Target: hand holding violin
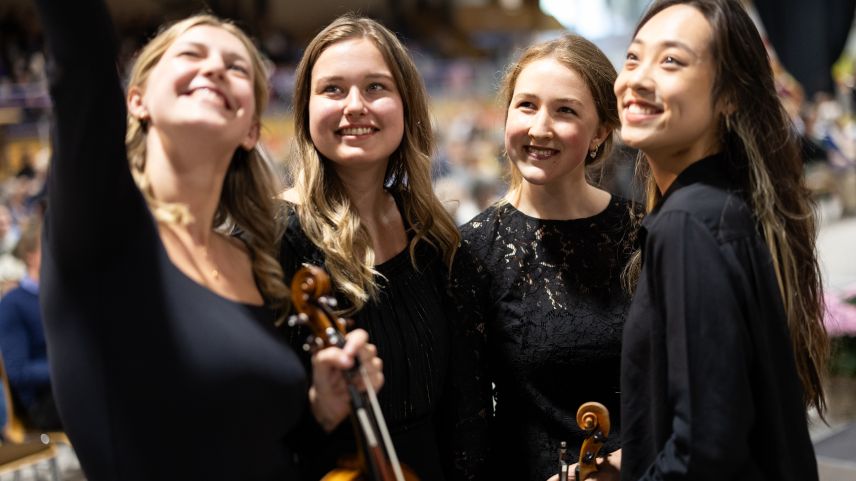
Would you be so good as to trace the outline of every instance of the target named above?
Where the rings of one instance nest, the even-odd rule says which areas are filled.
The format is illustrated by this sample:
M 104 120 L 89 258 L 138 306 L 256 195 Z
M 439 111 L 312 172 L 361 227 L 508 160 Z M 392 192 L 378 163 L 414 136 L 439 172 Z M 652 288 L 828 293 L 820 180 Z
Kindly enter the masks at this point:
M 349 415 L 351 408 L 347 381 L 343 373 L 353 367 L 355 359 L 359 359 L 372 385 L 376 391 L 383 385 L 382 362 L 377 356 L 376 347 L 368 342 L 368 334 L 363 329 L 357 329 L 345 335 L 345 345 L 341 348 L 330 346 L 315 352 L 312 358 L 313 374 L 312 385 L 309 392 L 309 399 L 312 412 L 319 424 L 328 432 L 332 430 Z M 366 387 L 361 376 L 353 378 L 359 390 L 364 393 Z

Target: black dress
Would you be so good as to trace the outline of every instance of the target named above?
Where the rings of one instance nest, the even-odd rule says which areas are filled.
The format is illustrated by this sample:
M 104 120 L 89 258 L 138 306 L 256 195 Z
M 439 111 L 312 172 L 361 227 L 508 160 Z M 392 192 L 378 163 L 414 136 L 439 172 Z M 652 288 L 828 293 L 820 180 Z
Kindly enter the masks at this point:
M 385 385 L 377 395 L 399 458 L 423 481 L 450 479 L 477 479 L 485 461 L 487 425 L 485 415 L 473 394 L 476 384 L 473 354 L 457 335 L 458 327 L 447 297 L 448 271 L 437 251 L 423 242 L 418 245 L 416 255 L 418 270 L 411 261 L 409 248 L 374 268 L 383 276 L 377 279 L 380 295 L 378 301 L 371 301 L 353 316 L 354 327 L 366 329 L 384 364 Z M 326 447 L 321 450 L 304 450 L 299 453 L 301 475 L 306 479 L 317 479 L 332 468 L 341 456 L 354 452 L 354 436 L 350 423 L 343 423 L 321 443 Z M 324 267 L 324 254 L 303 234 L 297 214 L 291 208 L 282 246 L 282 256 L 285 275 L 288 280 L 304 262 Z M 298 328 L 292 334 L 293 346 L 301 346 L 308 333 L 306 329 Z M 347 306 L 346 298 L 337 295 L 340 306 Z M 309 370 L 308 357 L 303 357 Z
M 40 0 L 38 4 L 51 52 L 50 79 L 55 119 L 47 214 L 44 230 L 41 295 L 53 387 L 63 424 L 89 481 L 168 480 L 295 480 L 289 437 L 306 409 L 305 370 L 283 336 L 274 331 L 272 310 L 229 301 L 188 278 L 169 260 L 153 218 L 129 171 L 125 147 L 126 105 L 115 65 L 115 39 L 107 11 L 101 1 Z
M 644 242 L 642 272 L 625 328 L 622 364 L 622 480 L 817 480 L 818 472 L 808 430 L 802 388 L 797 376 L 785 314 L 769 251 L 750 210 L 729 176 L 725 157 L 714 156 L 696 162 L 684 170 L 667 190 L 661 203 L 645 218 L 640 235 Z
M 629 202 L 614 197 L 604 211 L 589 218 L 570 220 L 545 220 L 529 217 L 508 204 L 494 205 L 462 227 L 463 242 L 456 258 L 452 286 L 459 300 L 458 304 L 471 337 L 482 337 L 487 355 L 481 358 L 495 387 L 496 412 L 491 432 L 491 469 L 502 479 L 543 480 L 558 472 L 558 450 L 560 441 L 568 441 L 570 460 L 576 461 L 583 435 L 576 423 L 576 411 L 583 402 L 597 401 L 609 408 L 613 429 L 605 449 L 612 451 L 619 447 L 619 370 L 621 338 L 629 297 L 621 286 L 620 277 L 634 248 L 633 217 L 639 214 Z

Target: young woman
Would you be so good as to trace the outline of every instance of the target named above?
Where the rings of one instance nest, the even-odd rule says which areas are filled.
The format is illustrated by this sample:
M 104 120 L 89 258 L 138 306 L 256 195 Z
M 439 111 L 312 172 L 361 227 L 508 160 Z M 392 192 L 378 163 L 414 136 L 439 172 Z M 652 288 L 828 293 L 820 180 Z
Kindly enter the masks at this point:
M 828 347 L 821 319 L 821 285 L 814 247 L 815 225 L 808 192 L 804 185 L 796 134 L 776 96 L 769 61 L 757 30 L 738 0 L 656 1 L 640 22 L 615 85 L 621 119 L 623 141 L 643 152 L 643 172 L 648 184 L 649 213 L 642 225 L 644 242 L 641 274 L 624 333 L 622 365 L 622 479 L 685 479 L 700 480 L 761 479 L 817 479 L 817 469 L 806 421 L 806 408 L 825 409 L 821 382 Z
M 567 441 L 574 462 L 583 436 L 575 421 L 578 407 L 586 401 L 599 401 L 609 408 L 615 430 L 619 425 L 619 371 L 621 335 L 630 296 L 622 285 L 622 274 L 633 251 L 634 221 L 639 216 L 631 203 L 598 188 L 587 180 L 586 168 L 609 154 L 618 119 L 613 90 L 615 70 L 599 48 L 580 36 L 570 35 L 530 47 L 507 70 L 500 95 L 506 107 L 505 145 L 511 168 L 511 182 L 506 197 L 462 227 L 463 242 L 456 257 L 452 288 L 458 296 L 461 313 L 473 337 L 483 336 L 490 382 L 495 384 L 496 410 L 491 439 L 492 467 L 501 479 L 545 480 L 558 471 L 557 453 L 561 441 Z M 615 431 L 606 446 L 608 452 L 619 449 L 619 435 Z M 620 456 L 617 452 L 608 463 L 618 463 Z
M 329 430 L 348 414 L 348 403 L 340 370 L 352 365 L 357 352 L 379 383 L 379 366 L 364 332 L 353 334 L 346 348 L 321 351 L 315 360 L 319 364 L 307 407 L 305 372 L 296 356 L 275 328 L 276 306 L 284 306 L 286 290 L 273 245 L 278 233 L 273 223 L 275 191 L 265 163 L 254 151 L 267 91 L 262 59 L 250 40 L 236 26 L 207 15 L 191 17 L 163 30 L 143 48 L 131 71 L 126 99 L 115 70 L 115 42 L 107 10 L 100 1 L 38 1 L 52 58 L 51 90 L 55 117 L 54 144 L 42 262 L 42 298 L 53 386 L 62 421 L 89 480 L 207 479 L 295 479 L 290 445 L 298 441 L 297 425 L 308 409 Z
M 486 420 L 476 411 L 480 406 L 466 390 L 476 385 L 471 356 L 455 334 L 456 325 L 447 310 L 446 289 L 449 265 L 459 238 L 455 225 L 433 193 L 430 178 L 430 157 L 433 141 L 425 91 L 412 59 L 393 33 L 371 19 L 345 15 L 331 23 L 310 42 L 297 69 L 294 102 L 296 134 L 293 187 L 284 195 L 293 205 L 281 252 L 287 279 L 304 262 L 323 265 L 329 273 L 343 313 L 367 330 L 386 366 L 386 387 L 378 395 L 399 457 L 422 481 L 474 476 L 484 458 L 478 442 Z M 328 439 L 326 450 L 302 453 L 303 471 L 308 479 L 317 479 L 343 455 L 354 450 L 351 430 L 344 425 Z M 294 338 L 301 343 L 304 335 L 298 332 Z

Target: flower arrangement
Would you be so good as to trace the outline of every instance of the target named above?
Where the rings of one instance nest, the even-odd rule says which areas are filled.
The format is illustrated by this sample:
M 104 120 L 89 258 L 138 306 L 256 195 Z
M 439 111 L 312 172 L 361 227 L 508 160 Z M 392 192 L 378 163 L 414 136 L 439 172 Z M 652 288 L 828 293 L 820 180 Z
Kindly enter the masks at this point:
M 830 362 L 830 373 L 834 375 L 856 377 L 856 284 L 838 292 L 827 292 L 825 295 L 826 309 L 824 322 L 832 341 L 832 350 Z

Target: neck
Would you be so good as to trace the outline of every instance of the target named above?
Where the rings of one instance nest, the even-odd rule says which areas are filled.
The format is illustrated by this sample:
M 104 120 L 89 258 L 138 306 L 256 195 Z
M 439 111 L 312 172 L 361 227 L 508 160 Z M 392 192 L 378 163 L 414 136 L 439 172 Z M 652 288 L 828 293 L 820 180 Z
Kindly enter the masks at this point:
M 234 151 L 213 141 L 206 146 L 184 142 L 171 142 L 167 139 L 150 133 L 148 137 L 145 173 L 150 183 L 154 198 L 161 202 L 181 204 L 186 206 L 193 219 L 186 227 L 194 241 L 206 244 L 213 227 L 213 218 L 219 203 L 225 177 Z
M 721 147 L 715 143 L 710 143 L 710 145 L 700 144 L 687 149 L 673 150 L 662 149 L 656 150 L 647 150 L 643 151 L 651 169 L 651 173 L 661 193 L 665 193 L 677 177 L 681 173 L 688 167 L 698 161 L 720 151 Z
M 553 183 L 541 185 L 532 184 L 524 180 L 519 190 L 519 194 L 509 200 L 518 210 L 531 217 L 554 220 L 566 220 L 583 218 L 592 216 L 600 212 L 607 206 L 611 195 L 589 184 L 582 175 L 578 177 L 559 183 Z
M 384 187 L 384 176 L 386 169 L 386 163 L 378 163 L 369 168 L 362 166 L 355 168 L 337 168 L 336 172 L 344 189 L 346 194 L 359 214 L 362 221 L 371 222 L 372 219 L 383 217 L 389 205 L 390 198 Z

